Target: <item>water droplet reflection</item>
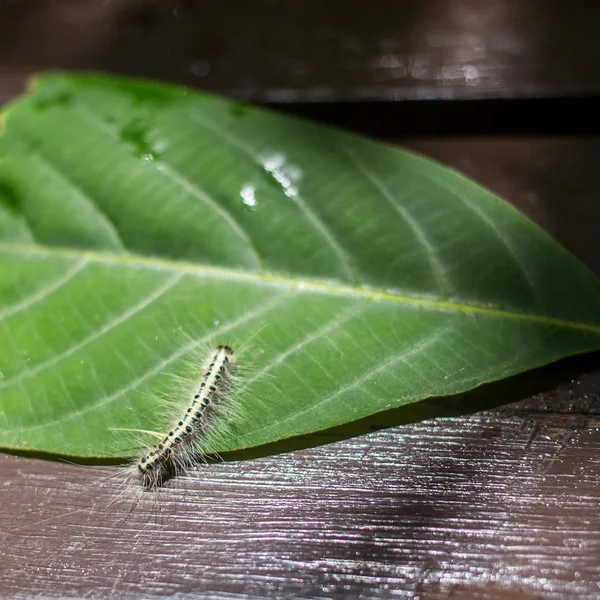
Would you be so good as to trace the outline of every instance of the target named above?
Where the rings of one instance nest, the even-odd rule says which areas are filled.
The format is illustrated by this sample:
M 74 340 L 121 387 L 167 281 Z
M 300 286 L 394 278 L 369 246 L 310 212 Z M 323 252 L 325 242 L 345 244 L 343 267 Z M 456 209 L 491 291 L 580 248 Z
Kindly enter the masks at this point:
M 287 162 L 285 155 L 278 153 L 263 158 L 262 163 L 265 170 L 283 189 L 286 196 L 293 199 L 298 195 L 298 189 L 296 185 L 302 174 L 300 169 L 294 165 Z
M 245 205 L 252 210 L 255 210 L 258 203 L 255 194 L 255 187 L 251 185 L 245 185 L 240 192 L 240 195 L 244 204 Z

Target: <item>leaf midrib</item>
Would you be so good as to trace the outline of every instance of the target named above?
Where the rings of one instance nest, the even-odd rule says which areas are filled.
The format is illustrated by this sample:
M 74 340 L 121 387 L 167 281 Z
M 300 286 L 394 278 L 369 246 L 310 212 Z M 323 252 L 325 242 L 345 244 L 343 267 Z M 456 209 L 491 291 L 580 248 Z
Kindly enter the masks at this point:
M 184 273 L 194 275 L 201 278 L 250 283 L 256 285 L 293 289 L 298 291 L 336 296 L 371 299 L 377 301 L 408 305 L 442 311 L 459 312 L 467 314 L 478 314 L 491 317 L 512 319 L 594 333 L 600 336 L 600 325 L 596 325 L 541 315 L 517 312 L 497 307 L 408 295 L 392 289 L 385 290 L 369 287 L 342 285 L 331 281 L 296 278 L 264 272 L 243 271 L 197 263 L 171 260 L 132 253 L 114 253 L 28 244 L 14 244 L 0 243 L 0 252 L 14 254 L 45 255 L 76 259 L 84 259 L 91 263 L 122 265 L 135 268 Z

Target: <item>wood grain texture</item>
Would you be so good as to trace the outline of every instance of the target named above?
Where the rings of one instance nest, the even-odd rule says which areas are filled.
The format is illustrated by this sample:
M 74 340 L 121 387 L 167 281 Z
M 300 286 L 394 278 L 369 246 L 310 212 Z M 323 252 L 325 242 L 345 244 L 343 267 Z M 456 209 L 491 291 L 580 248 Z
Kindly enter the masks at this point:
M 574 359 L 539 371 L 528 385 L 497 386 L 479 391 L 480 407 L 492 396 L 500 408 L 451 418 L 421 419 L 446 412 L 447 399 L 414 416 L 381 415 L 371 425 L 392 427 L 339 441 L 339 433 L 327 432 L 298 443 L 296 451 L 211 465 L 192 478 L 173 480 L 157 505 L 118 498 L 117 480 L 106 477 L 114 468 L 75 466 L 20 457 L 0 456 L 0 596 L 11 598 L 51 597 L 126 598 L 192 597 L 287 598 L 597 598 L 600 594 L 600 356 L 594 355 Z M 600 153 L 600 139 L 476 139 L 466 140 L 409 140 L 409 145 L 458 168 L 506 196 L 599 273 L 596 226 L 599 217 L 597 164 Z M 457 402 L 464 412 L 473 411 L 473 404 Z
M 600 528 L 598 494 L 600 432 L 594 428 L 572 434 L 555 412 L 565 410 L 576 419 L 599 408 L 600 374 L 583 376 L 554 395 L 534 402 L 530 413 L 518 407 L 453 419 L 439 419 L 370 434 L 317 448 L 242 462 L 229 462 L 202 469 L 200 476 L 176 481 L 162 494 L 160 505 L 115 499 L 115 483 L 106 482 L 106 469 L 65 465 L 13 457 L 1 457 L 0 518 L 3 552 L 1 567 L 3 597 L 29 598 L 41 593 L 46 597 L 133 598 L 206 595 L 210 597 L 351 598 L 361 597 L 452 598 L 564 597 L 595 598 L 600 592 Z M 582 395 L 566 407 L 563 396 L 576 390 Z M 532 413 L 539 429 L 532 437 Z
M 32 2 L 21 0 L 0 1 L 0 54 L 1 102 L 18 93 L 31 73 L 51 69 L 90 69 L 149 77 L 200 87 L 254 102 L 317 102 L 337 100 L 386 100 L 436 98 L 514 98 L 597 94 L 600 89 L 600 47 L 597 29 L 600 6 L 593 0 L 532 0 L 524 3 L 511 0 L 375 0 L 286 1 L 282 0 L 148 0 Z

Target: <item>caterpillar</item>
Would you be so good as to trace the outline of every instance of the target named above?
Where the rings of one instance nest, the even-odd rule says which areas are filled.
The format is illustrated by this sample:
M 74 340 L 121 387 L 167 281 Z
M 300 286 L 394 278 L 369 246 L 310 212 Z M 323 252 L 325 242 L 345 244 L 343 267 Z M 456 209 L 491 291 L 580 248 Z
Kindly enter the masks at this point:
M 210 355 L 206 362 L 203 376 L 196 385 L 185 411 L 162 439 L 137 461 L 137 471 L 142 487 L 146 490 L 153 490 L 161 486 L 162 482 L 174 473 L 183 472 L 195 462 L 195 455 L 211 424 L 215 411 L 228 394 L 234 378 L 235 360 L 232 348 L 221 344 Z

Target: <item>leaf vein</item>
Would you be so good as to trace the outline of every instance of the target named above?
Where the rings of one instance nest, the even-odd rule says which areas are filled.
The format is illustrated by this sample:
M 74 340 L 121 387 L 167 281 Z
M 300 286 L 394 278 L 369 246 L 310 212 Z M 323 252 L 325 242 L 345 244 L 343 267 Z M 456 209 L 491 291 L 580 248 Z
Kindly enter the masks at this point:
M 494 234 L 511 255 L 521 271 L 530 289 L 531 295 L 538 308 L 542 306 L 529 270 L 525 265 L 509 240 L 496 226 L 492 220 L 474 204 L 469 202 L 465 199 L 465 195 L 460 193 L 456 187 L 446 180 L 443 188 L 439 180 L 432 178 L 425 170 L 418 172 L 413 170 L 417 175 L 426 179 L 426 180 L 444 191 L 450 191 L 457 199 L 483 222 Z
M 369 378 L 387 368 L 391 365 L 405 360 L 410 357 L 420 353 L 426 348 L 441 338 L 454 324 L 458 317 L 453 315 L 446 323 L 435 329 L 402 352 L 394 355 L 377 366 L 369 369 L 364 373 L 347 384 L 339 388 L 334 392 L 320 399 L 309 406 L 300 410 L 291 413 L 287 416 L 277 422 L 278 427 L 283 423 L 295 420 L 300 416 L 319 409 L 317 408 L 342 394 L 348 390 L 359 387 Z M 258 431 L 266 429 L 272 425 L 266 425 L 266 426 L 255 428 L 250 433 L 254 434 Z
M 65 285 L 79 273 L 89 261 L 85 258 L 82 259 L 66 271 L 63 275 L 56 278 L 39 289 L 17 302 L 3 308 L 0 312 L 0 321 L 4 320 L 8 317 L 19 313 L 28 309 L 56 291 L 60 288 Z
M 294 196 L 294 200 L 301 210 L 312 224 L 321 234 L 325 240 L 335 253 L 343 268 L 346 272 L 350 281 L 357 283 L 361 281 L 350 263 L 351 261 L 347 253 L 339 242 L 334 234 L 323 220 L 299 193 Z M 226 141 L 232 146 L 242 152 L 249 157 L 252 162 L 264 170 L 264 166 L 255 157 L 255 151 L 236 136 L 235 136 L 221 128 L 208 123 L 195 114 L 189 116 L 190 120 L 194 123 L 213 133 Z
M 353 305 L 348 309 L 325 322 L 325 324 L 315 330 L 310 332 L 304 337 L 268 363 L 251 378 L 247 380 L 240 391 L 270 371 L 276 366 L 284 361 L 289 356 L 300 350 L 310 343 L 327 334 L 336 329 L 346 322 L 362 312 L 371 301 L 367 299 L 357 305 Z
M 58 363 L 109 332 L 135 315 L 158 299 L 174 287 L 185 275 L 181 273 L 177 273 L 151 293 L 145 296 L 133 306 L 117 317 L 108 322 L 102 327 L 61 353 L 55 355 L 50 359 L 39 363 L 33 368 L 22 372 L 17 376 L 0 381 L 0 389 L 6 388 L 31 377 Z
M 547 315 L 521 312 L 490 304 L 481 304 L 438 299 L 434 297 L 407 294 L 400 290 L 358 286 L 353 286 L 325 280 L 295 278 L 290 276 L 276 275 L 266 272 L 249 272 L 199 263 L 192 263 L 130 253 L 113 253 L 25 244 L 6 243 L 0 242 L 0 253 L 13 254 L 27 254 L 77 258 L 101 264 L 114 264 L 136 269 L 145 269 L 161 271 L 181 271 L 202 278 L 223 281 L 244 282 L 276 288 L 308 293 L 357 298 L 368 298 L 382 302 L 388 302 L 442 311 L 458 312 L 474 315 L 511 319 L 551 326 L 578 330 L 600 335 L 600 325 L 564 319 Z
M 415 236 L 425 250 L 426 255 L 442 296 L 445 298 L 449 298 L 449 286 L 445 274 L 445 270 L 442 265 L 436 249 L 419 223 L 410 213 L 406 208 L 397 203 L 387 186 L 374 175 L 359 158 L 355 153 L 340 145 L 340 149 L 366 178 L 379 193 L 381 197 L 385 199 L 400 216 L 413 232 Z
M 258 269 L 263 271 L 264 269 L 260 255 L 253 242 L 248 234 L 233 214 L 220 204 L 196 184 L 183 175 L 162 157 L 160 163 L 160 168 L 157 167 L 157 171 L 163 174 L 184 189 L 207 205 L 213 212 L 217 214 L 227 222 L 231 228 L 245 244 L 252 259 Z M 90 123 L 94 124 L 98 130 L 102 131 L 108 134 L 114 142 L 116 139 L 116 129 L 95 113 L 86 108 L 79 106 L 77 112 Z
M 30 426 L 9 428 L 9 430 L 28 431 L 66 422 L 82 416 L 87 413 L 108 405 L 143 383 L 182 356 L 214 338 L 214 336 L 222 334 L 235 328 L 257 317 L 263 316 L 274 309 L 289 296 L 289 292 L 280 294 L 271 301 L 265 304 L 258 302 L 260 308 L 244 312 L 238 318 L 226 325 L 220 326 L 209 334 L 189 343 L 182 347 L 139 377 L 132 381 L 126 386 L 117 390 L 112 394 L 89 403 L 86 406 L 54 420 L 41 422 Z
M 105 211 L 70 177 L 62 170 L 56 166 L 46 154 L 42 153 L 39 146 L 32 155 L 39 160 L 56 179 L 59 179 L 76 193 L 72 196 L 77 198 L 91 209 L 97 225 L 106 231 L 108 235 L 112 240 L 116 247 L 123 249 L 126 247 L 116 226 Z M 22 132 L 25 138 L 30 136 Z

